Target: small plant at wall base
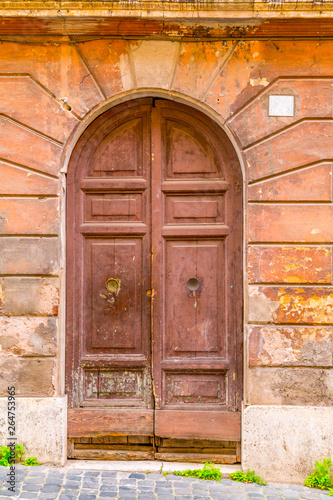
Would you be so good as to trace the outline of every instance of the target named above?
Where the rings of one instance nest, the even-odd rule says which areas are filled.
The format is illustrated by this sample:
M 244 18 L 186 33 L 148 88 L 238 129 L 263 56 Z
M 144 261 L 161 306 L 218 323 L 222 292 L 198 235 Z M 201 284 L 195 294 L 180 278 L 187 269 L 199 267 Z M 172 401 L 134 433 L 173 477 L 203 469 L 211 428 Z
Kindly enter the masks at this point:
M 203 469 L 187 469 L 184 471 L 174 471 L 174 474 L 179 476 L 192 477 L 205 480 L 212 480 L 221 481 L 222 475 L 220 468 L 215 467 L 215 464 L 211 462 L 205 462 Z
M 6 446 L 0 446 L 0 466 L 8 467 L 8 466 L 12 465 L 13 460 L 12 460 L 10 447 Z M 25 451 L 23 445 L 20 443 L 15 446 L 15 462 L 21 461 L 22 456 L 25 455 Z M 24 461 L 22 461 L 22 464 L 27 466 L 40 465 L 36 457 L 29 457 Z
M 30 456 L 32 457 L 28 457 L 24 462 L 23 460 L 22 465 L 29 466 L 35 466 L 42 465 L 37 461 L 37 457 Z
M 304 485 L 313 488 L 330 489 L 331 493 L 330 494 L 332 497 L 333 493 L 333 475 L 329 472 L 332 465 L 332 461 L 328 458 L 324 458 L 322 462 L 317 460 L 315 463 L 316 467 L 313 469 L 313 473 L 309 475 L 306 479 Z
M 19 461 L 24 454 L 25 452 L 23 447 L 19 442 L 19 444 L 15 446 L 15 457 L 11 457 L 11 451 L 10 447 L 6 446 L 1 446 L 0 449 L 0 465 L 3 466 L 10 466 L 13 461 L 13 458 L 15 458 L 15 461 Z
M 259 476 L 255 476 L 255 471 L 250 471 L 248 468 L 247 471 L 248 472 L 238 471 L 230 474 L 230 478 L 235 481 L 239 482 L 252 483 L 256 483 L 260 485 L 266 485 L 267 483 Z

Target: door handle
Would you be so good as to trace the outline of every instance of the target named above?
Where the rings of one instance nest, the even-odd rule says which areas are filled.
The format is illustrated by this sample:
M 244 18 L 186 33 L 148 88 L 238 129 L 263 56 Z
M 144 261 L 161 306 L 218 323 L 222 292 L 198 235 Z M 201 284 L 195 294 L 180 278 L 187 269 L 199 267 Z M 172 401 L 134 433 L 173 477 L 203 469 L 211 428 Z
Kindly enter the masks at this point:
M 192 278 L 190 278 L 187 282 L 187 286 L 189 290 L 193 292 L 198 290 L 200 286 L 200 283 L 198 279 L 194 277 Z
M 115 278 L 109 278 L 106 283 L 106 287 L 108 291 L 113 293 L 118 291 L 120 288 L 120 281 Z

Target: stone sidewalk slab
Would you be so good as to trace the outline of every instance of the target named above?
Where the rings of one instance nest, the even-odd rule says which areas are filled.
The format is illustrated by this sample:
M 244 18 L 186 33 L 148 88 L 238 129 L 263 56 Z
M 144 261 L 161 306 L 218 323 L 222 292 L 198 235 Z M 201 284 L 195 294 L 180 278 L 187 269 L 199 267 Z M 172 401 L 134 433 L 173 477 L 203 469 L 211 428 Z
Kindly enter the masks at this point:
M 132 471 L 115 471 L 102 469 L 97 470 L 97 462 L 93 469 L 72 467 L 67 465 L 62 468 L 48 467 L 44 466 L 32 467 L 16 466 L 15 475 L 15 491 L 9 491 L 7 482 L 9 468 L 0 467 L 0 481 L 1 485 L 0 500 L 11 498 L 16 499 L 59 500 L 230 500 L 275 500 L 279 499 L 298 500 L 329 500 L 329 492 L 308 488 L 304 486 L 281 483 L 269 483 L 265 486 L 250 484 L 238 483 L 224 477 L 221 482 L 201 480 L 176 476 L 172 474 L 155 472 L 145 473 L 136 470 Z M 182 464 L 178 464 L 172 470 L 180 469 Z

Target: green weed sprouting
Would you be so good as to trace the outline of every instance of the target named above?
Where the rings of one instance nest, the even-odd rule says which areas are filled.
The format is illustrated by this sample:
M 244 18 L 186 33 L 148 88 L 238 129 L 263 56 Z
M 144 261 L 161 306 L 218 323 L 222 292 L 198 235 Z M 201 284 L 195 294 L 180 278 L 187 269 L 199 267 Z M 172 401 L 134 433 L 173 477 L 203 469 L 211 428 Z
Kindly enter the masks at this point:
M 259 476 L 255 476 L 255 471 L 251 471 L 247 468 L 247 472 L 239 471 L 232 473 L 230 473 L 230 478 L 235 481 L 239 482 L 252 483 L 256 483 L 260 485 L 266 485 L 267 483 Z
M 14 460 L 11 456 L 11 450 L 9 446 L 0 446 L 0 466 L 4 466 L 6 467 L 11 466 Z M 15 447 L 15 462 L 20 461 L 23 455 L 25 455 L 25 451 L 23 445 L 19 442 Z M 21 464 L 28 466 L 40 465 L 36 457 L 29 457 Z
M 28 457 L 24 462 L 23 460 L 22 465 L 29 466 L 35 466 L 42 465 L 37 461 L 37 457 L 30 456 L 32 457 Z
M 15 446 L 15 457 L 11 457 L 11 448 L 8 446 L 1 446 L 0 449 L 0 466 L 10 466 L 15 461 L 19 461 L 24 454 L 25 452 L 23 447 L 20 443 Z
M 313 473 L 309 475 L 306 479 L 304 485 L 313 488 L 328 489 L 333 488 L 333 477 L 330 473 L 330 468 L 332 465 L 331 459 L 325 457 L 322 462 L 317 460 L 315 463 L 316 467 L 313 469 Z M 330 497 L 333 495 L 333 489 L 331 489 Z
M 174 474 L 179 476 L 192 477 L 205 480 L 212 480 L 221 481 L 222 476 L 221 469 L 216 467 L 214 463 L 210 462 L 205 462 L 203 469 L 187 469 L 184 471 L 174 471 Z

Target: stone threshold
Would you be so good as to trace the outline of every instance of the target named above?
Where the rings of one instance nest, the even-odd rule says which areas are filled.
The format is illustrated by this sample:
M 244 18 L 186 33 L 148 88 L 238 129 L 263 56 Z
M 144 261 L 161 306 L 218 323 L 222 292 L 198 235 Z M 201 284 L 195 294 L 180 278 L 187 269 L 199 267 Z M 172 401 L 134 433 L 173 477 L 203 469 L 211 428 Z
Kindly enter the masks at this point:
M 106 471 L 129 472 L 147 472 L 149 471 L 153 473 L 164 472 L 172 472 L 176 470 L 194 469 L 203 467 L 203 463 L 185 463 L 177 462 L 155 461 L 121 461 L 99 460 L 78 460 L 68 459 L 62 469 L 71 470 L 93 470 Z M 222 477 L 228 477 L 230 473 L 241 470 L 241 464 L 235 464 L 229 465 L 225 464 L 217 464 L 217 467 L 222 468 Z

